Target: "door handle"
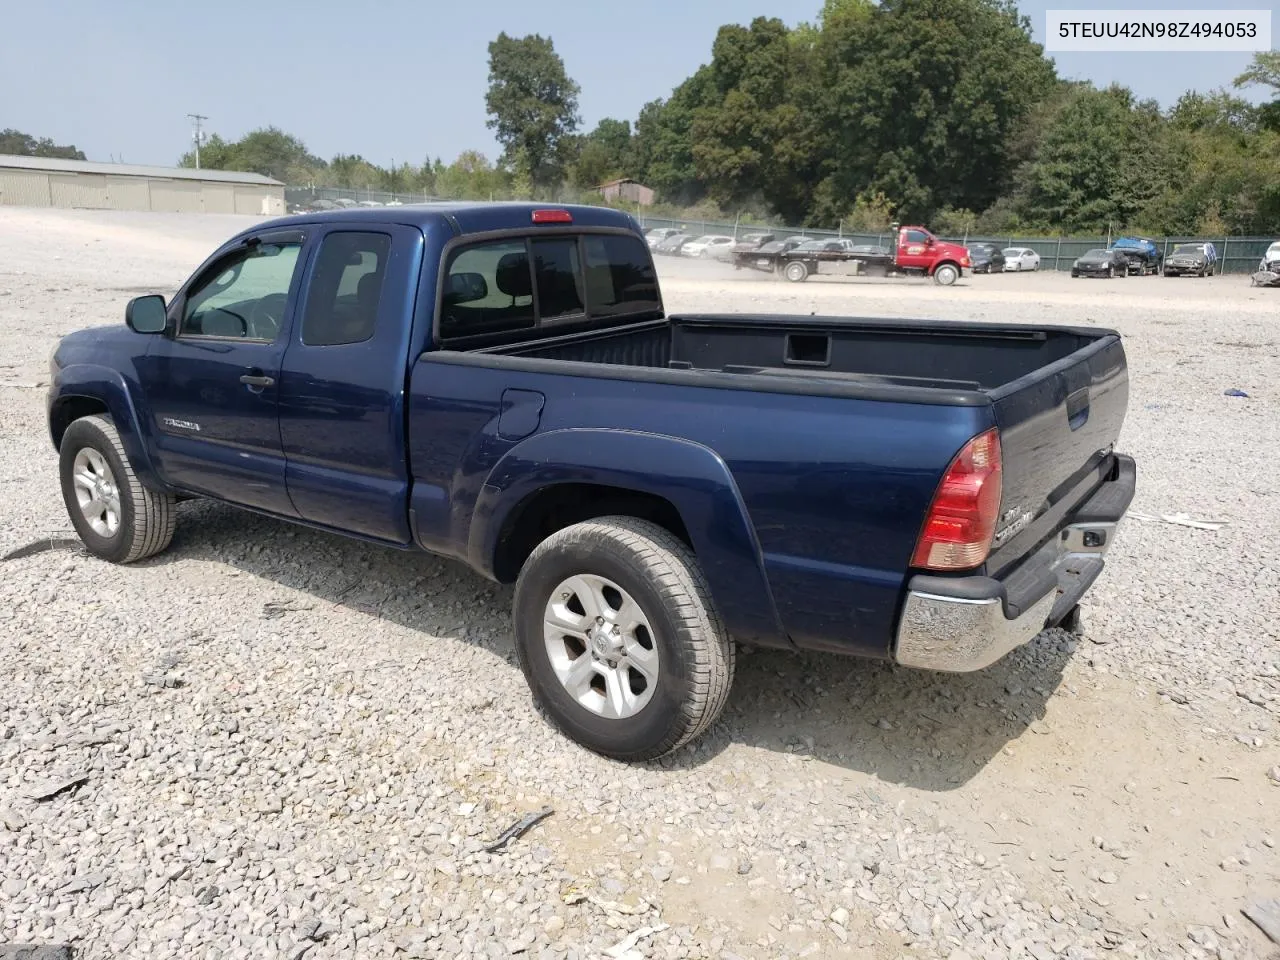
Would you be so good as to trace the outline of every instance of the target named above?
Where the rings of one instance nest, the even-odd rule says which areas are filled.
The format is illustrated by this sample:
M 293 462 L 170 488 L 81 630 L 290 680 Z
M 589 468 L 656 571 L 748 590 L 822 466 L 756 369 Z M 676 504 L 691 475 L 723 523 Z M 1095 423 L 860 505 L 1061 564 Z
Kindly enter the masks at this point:
M 245 374 L 240 377 L 240 382 L 252 388 L 256 387 L 260 389 L 274 385 L 275 381 L 272 377 L 263 375 Z

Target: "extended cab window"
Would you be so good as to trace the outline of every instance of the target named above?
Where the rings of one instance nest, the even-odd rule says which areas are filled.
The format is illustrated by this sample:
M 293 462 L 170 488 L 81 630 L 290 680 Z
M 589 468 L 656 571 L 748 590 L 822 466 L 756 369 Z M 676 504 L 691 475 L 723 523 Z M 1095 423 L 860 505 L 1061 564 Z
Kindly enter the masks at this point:
M 360 343 L 373 337 L 392 238 L 386 234 L 362 232 L 340 232 L 327 235 L 321 245 L 307 296 L 302 326 L 302 342 L 308 345 L 327 346 Z
M 281 324 L 301 244 L 297 242 L 256 243 L 238 251 L 216 264 L 194 284 L 187 296 L 179 336 L 233 337 L 270 341 L 275 339 Z
M 484 242 L 458 249 L 450 256 L 440 310 L 440 336 L 444 340 L 528 329 L 538 325 L 591 317 L 610 317 L 661 312 L 656 276 L 644 242 L 634 236 L 582 234 L 523 238 Z
M 452 255 L 446 276 L 440 319 L 441 336 L 446 339 L 529 328 L 535 324 L 530 266 L 525 240 L 518 239 L 483 243 L 461 249 Z

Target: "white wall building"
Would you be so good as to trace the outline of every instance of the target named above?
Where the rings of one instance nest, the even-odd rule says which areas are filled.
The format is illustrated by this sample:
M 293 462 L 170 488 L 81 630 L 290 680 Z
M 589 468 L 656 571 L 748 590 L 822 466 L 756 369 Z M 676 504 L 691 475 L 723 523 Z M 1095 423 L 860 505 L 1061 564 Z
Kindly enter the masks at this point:
M 16 206 L 258 215 L 275 216 L 285 214 L 284 184 L 259 174 L 217 170 L 144 166 L 22 156 L 0 155 L 0 206 Z

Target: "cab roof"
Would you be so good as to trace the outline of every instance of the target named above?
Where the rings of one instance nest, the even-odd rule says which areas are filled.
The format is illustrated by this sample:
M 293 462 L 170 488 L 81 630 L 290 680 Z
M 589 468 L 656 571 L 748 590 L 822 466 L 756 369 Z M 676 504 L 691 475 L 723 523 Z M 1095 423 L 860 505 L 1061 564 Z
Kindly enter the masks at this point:
M 396 206 L 360 207 L 297 214 L 275 219 L 268 224 L 273 227 L 323 223 L 388 223 L 414 226 L 426 232 L 428 228 L 447 222 L 456 233 L 465 234 L 510 229 L 534 228 L 533 212 L 539 210 L 568 211 L 575 226 L 620 228 L 642 233 L 638 222 L 630 213 L 606 207 L 578 204 L 539 203 L 523 201 L 434 201 Z M 261 230 L 263 225 L 257 225 L 254 230 Z

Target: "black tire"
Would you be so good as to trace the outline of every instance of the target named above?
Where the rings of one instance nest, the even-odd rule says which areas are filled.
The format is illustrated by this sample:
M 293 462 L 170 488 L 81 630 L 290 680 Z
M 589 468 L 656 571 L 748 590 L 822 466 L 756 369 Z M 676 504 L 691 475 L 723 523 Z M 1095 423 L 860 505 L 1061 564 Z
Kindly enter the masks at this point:
M 947 286 L 953 285 L 959 278 L 960 274 L 959 269 L 949 263 L 942 263 L 934 272 L 934 281 L 940 285 Z
M 783 273 L 786 279 L 792 282 L 801 282 L 808 278 L 809 272 L 807 265 L 801 261 L 792 261 L 785 266 Z
M 527 559 L 517 581 L 513 606 L 517 656 L 537 704 L 565 735 L 597 753 L 623 761 L 642 761 L 664 756 L 704 733 L 719 716 L 728 698 L 734 672 L 735 650 L 716 613 L 707 583 L 691 550 L 671 533 L 654 523 L 626 516 L 609 516 L 572 525 L 545 539 Z M 659 656 L 658 678 L 650 700 L 631 717 L 608 719 L 580 704 L 555 674 L 544 636 L 544 615 L 553 593 L 567 578 L 584 574 L 602 577 L 614 583 L 634 599 L 652 626 L 652 643 Z
M 117 430 L 108 415 L 98 414 L 76 420 L 66 430 L 60 446 L 60 478 L 64 503 L 73 525 L 89 552 L 107 561 L 123 564 L 137 561 L 163 551 L 171 542 L 176 522 L 175 498 L 171 495 L 155 492 L 143 486 L 130 464 Z M 74 479 L 76 459 L 85 451 L 95 451 L 105 462 L 111 474 L 110 482 L 118 499 L 119 508 L 116 528 L 109 535 L 96 531 L 80 505 Z

